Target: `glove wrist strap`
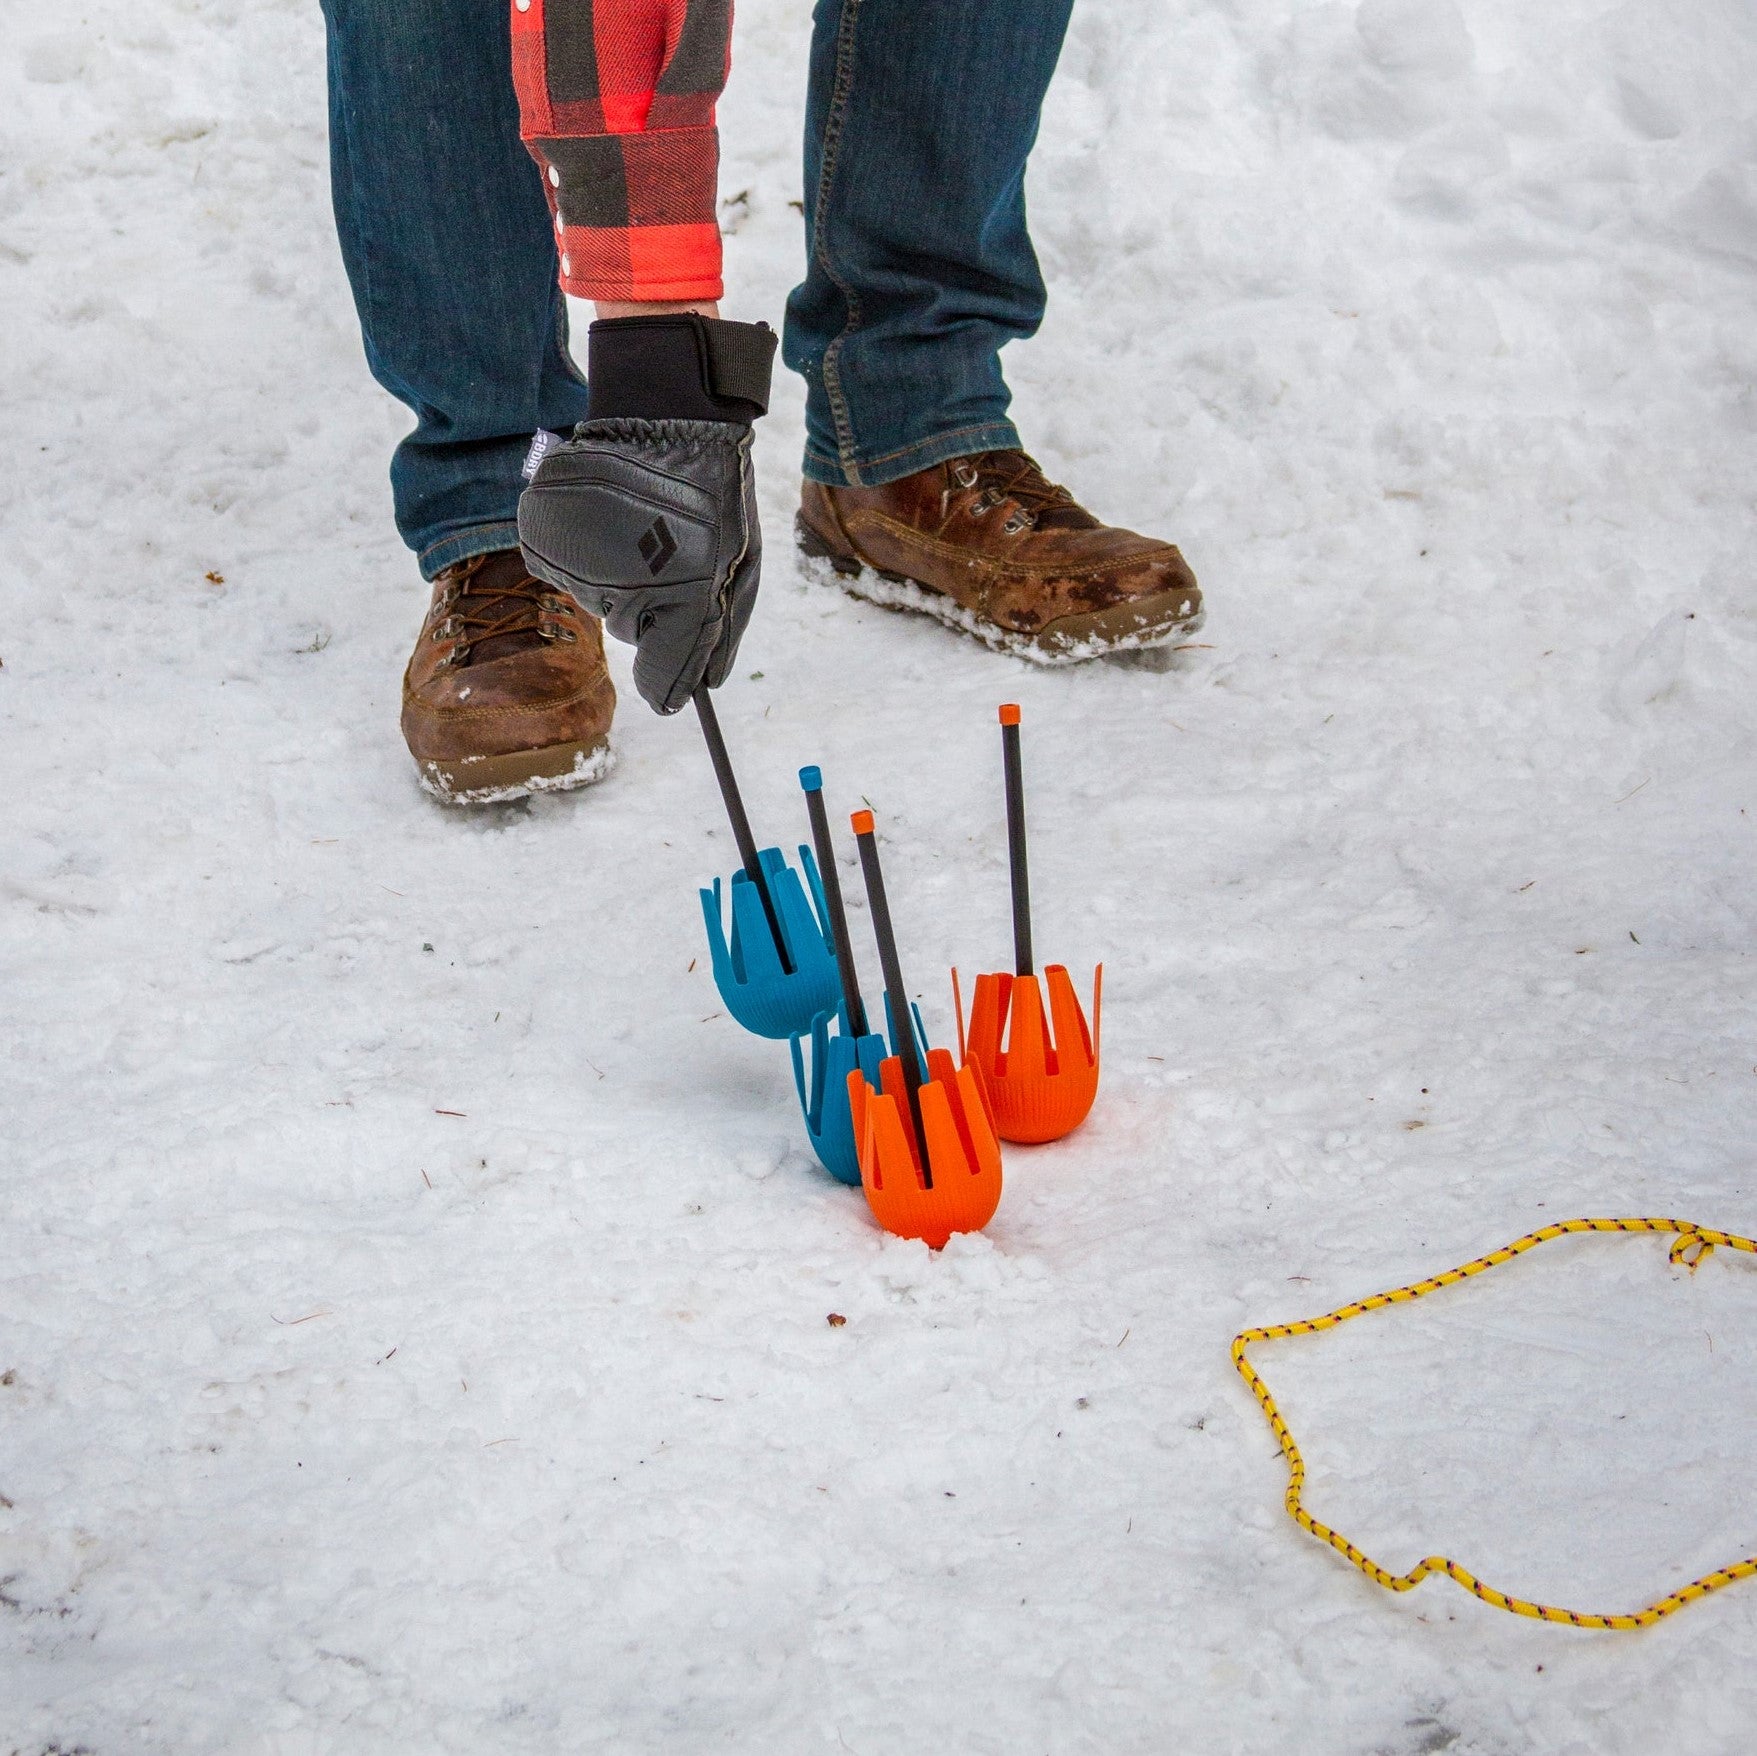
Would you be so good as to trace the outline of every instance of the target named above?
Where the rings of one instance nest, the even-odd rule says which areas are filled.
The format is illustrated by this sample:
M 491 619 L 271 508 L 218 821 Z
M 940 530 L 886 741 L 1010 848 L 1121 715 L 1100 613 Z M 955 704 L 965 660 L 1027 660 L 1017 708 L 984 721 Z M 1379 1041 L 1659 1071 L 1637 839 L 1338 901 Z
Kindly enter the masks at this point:
M 747 425 L 767 412 L 777 337 L 769 326 L 705 318 L 692 312 L 594 321 L 588 332 L 589 419 L 692 419 Z

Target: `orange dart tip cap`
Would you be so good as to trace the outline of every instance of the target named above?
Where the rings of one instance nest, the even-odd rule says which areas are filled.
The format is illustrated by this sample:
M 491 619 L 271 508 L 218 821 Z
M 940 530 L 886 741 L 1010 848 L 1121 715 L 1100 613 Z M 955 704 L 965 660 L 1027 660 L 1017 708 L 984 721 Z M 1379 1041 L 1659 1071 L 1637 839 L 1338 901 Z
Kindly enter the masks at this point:
M 1016 726 L 1020 724 L 1021 718 L 1021 708 L 1017 703 L 1002 704 L 999 709 L 999 721 L 1004 726 Z
M 874 833 L 874 816 L 870 810 L 861 810 L 853 813 L 851 817 L 851 822 L 853 830 L 856 835 L 866 835 Z

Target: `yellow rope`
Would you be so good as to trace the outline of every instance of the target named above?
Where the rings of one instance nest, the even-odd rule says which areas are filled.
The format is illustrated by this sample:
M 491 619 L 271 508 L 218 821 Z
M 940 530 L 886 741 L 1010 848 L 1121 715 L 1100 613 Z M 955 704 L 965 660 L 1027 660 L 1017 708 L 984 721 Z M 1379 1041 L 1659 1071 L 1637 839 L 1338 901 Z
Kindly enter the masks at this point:
M 1260 1403 L 1291 1472 L 1285 1508 L 1304 1530 L 1330 1545 L 1379 1585 L 1396 1593 L 1411 1590 L 1430 1574 L 1443 1573 L 1484 1602 L 1518 1615 L 1584 1628 L 1628 1630 L 1650 1626 L 1683 1606 L 1737 1580 L 1757 1575 L 1757 1555 L 1703 1576 L 1633 1613 L 1609 1614 L 1580 1612 L 1521 1599 L 1492 1588 L 1448 1556 L 1428 1556 L 1402 1576 L 1389 1572 L 1342 1535 L 1313 1517 L 1302 1505 L 1305 1466 L 1302 1455 L 1266 1384 L 1246 1357 L 1246 1349 L 1255 1343 L 1323 1332 L 1366 1312 L 1416 1299 L 1497 1267 L 1550 1240 L 1576 1233 L 1676 1233 L 1668 1259 L 1694 1271 L 1718 1244 L 1757 1255 L 1757 1241 L 1674 1218 L 1578 1218 L 1546 1226 L 1468 1263 L 1425 1280 L 1346 1305 L 1314 1319 L 1247 1329 L 1235 1338 L 1230 1349 L 1234 1364 Z

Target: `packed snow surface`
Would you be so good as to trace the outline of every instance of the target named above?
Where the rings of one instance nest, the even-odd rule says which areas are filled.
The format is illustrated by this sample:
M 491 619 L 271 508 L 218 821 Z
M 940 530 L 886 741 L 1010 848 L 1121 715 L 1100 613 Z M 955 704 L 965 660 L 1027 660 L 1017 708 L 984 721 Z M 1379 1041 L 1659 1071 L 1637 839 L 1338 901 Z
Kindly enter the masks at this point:
M 1040 954 L 1106 976 L 1105 1085 L 1090 1125 L 1063 1145 L 1009 1153 L 999 1216 L 940 1254 L 889 1239 L 806 1152 L 785 1055 L 719 1016 L 695 891 L 735 862 L 698 737 L 624 693 L 615 775 L 588 792 L 465 813 L 425 798 L 397 733 L 398 678 L 426 599 L 391 526 L 384 466 L 406 418 L 368 379 L 327 211 L 320 14 L 308 0 L 84 0 L 6 9 L 0 119 L 4 1132 L 0 1443 L 0 1752 L 29 1756 L 544 1756 L 557 1751 L 1625 1756 L 1748 1749 L 1757 1584 L 1737 1585 L 1644 1634 L 1582 1634 L 1505 1617 L 1439 1580 L 1393 1598 L 1291 1525 L 1274 1442 L 1226 1356 L 1237 1328 L 1316 1313 L 1572 1214 L 1668 1213 L 1757 1232 L 1756 781 L 1757 19 L 1747 0 L 1363 0 L 1362 4 L 1084 0 L 1049 105 L 1029 193 L 1054 304 L 1040 340 L 1010 352 L 1020 422 L 1045 465 L 1104 515 L 1181 542 L 1209 593 L 1208 626 L 1174 661 L 1039 670 L 809 579 L 788 548 L 801 399 L 790 381 L 758 444 L 771 551 L 761 609 L 720 706 L 764 840 L 803 839 L 796 767 L 821 762 L 835 809 L 874 805 L 909 974 L 939 1040 L 950 1035 L 948 967 L 1001 968 L 1009 950 L 995 703 L 1024 703 Z M 1398 1568 L 1440 1550 L 1508 1589 L 1586 1609 L 1628 1609 L 1757 1546 L 1757 1264 L 1724 1251 L 1690 1277 L 1652 1239 L 1562 1242 L 1480 1281 L 1257 1356 L 1308 1455 L 1312 1509 Z M 774 319 L 796 274 L 805 0 L 744 0 L 724 131 L 731 315 Z

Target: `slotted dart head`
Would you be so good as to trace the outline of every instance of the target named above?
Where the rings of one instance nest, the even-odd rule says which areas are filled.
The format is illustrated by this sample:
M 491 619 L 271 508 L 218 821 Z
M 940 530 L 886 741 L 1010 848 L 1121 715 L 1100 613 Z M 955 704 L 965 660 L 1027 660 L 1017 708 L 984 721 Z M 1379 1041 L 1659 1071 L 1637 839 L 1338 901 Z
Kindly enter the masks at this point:
M 791 1047 L 796 1086 L 809 1139 L 822 1165 L 839 1181 L 853 1187 L 861 1183 L 859 1152 L 847 1095 L 850 1077 L 863 1077 L 877 1085 L 887 1046 L 876 1033 L 851 1035 L 845 1012 L 839 1007 L 835 1013 L 819 1013 L 807 1035 L 793 1037 Z
M 810 1030 L 813 1017 L 836 1006 L 840 987 L 837 968 L 829 937 L 818 871 L 810 849 L 799 849 L 812 896 L 777 848 L 763 848 L 758 855 L 779 935 L 779 943 L 758 885 L 743 871 L 734 873 L 729 885 L 730 927 L 724 909 L 729 895 L 718 878 L 700 892 L 715 982 L 728 1012 L 745 1028 L 765 1038 L 784 1039 Z
M 710 693 L 705 684 L 694 695 L 697 715 L 743 866 L 730 882 L 730 929 L 727 925 L 720 880 L 700 892 L 715 980 L 726 1008 L 739 1023 L 759 1036 L 780 1039 L 809 1030 L 815 1015 L 836 1005 L 840 984 L 820 877 L 810 851 L 800 848 L 812 900 L 777 848 L 757 849 Z
M 1048 989 L 1048 1012 L 1038 976 L 1001 973 L 977 976 L 967 1033 L 957 972 L 952 972 L 961 1057 L 979 1071 L 1000 1138 L 1014 1143 L 1042 1143 L 1063 1137 L 1079 1126 L 1090 1112 L 1098 1090 L 1102 965 L 1095 972 L 1090 1026 L 1064 965 L 1047 965 L 1041 979 Z
M 849 1076 L 857 1071 L 876 1089 L 881 1085 L 881 1065 L 891 1052 L 884 1036 L 875 1032 L 857 1033 L 850 1028 L 846 1003 L 834 1013 L 819 1013 L 808 1036 L 794 1036 L 791 1045 L 795 1080 L 808 1135 L 821 1164 L 840 1181 L 852 1187 L 862 1184 L 858 1144 L 849 1103 Z M 925 1053 L 926 1037 L 918 1015 L 914 1018 L 918 1048 Z M 895 1019 L 891 1019 L 891 1037 L 895 1039 Z
M 855 812 L 853 821 L 885 983 L 896 1054 L 883 1060 L 876 1086 L 858 1069 L 847 1076 L 848 1098 L 862 1184 L 874 1216 L 886 1230 L 942 1248 L 952 1233 L 979 1230 L 989 1222 L 999 1202 L 1002 1182 L 999 1144 L 979 1079 L 970 1066 L 955 1067 L 948 1052 L 929 1049 L 923 1062 L 924 1039 L 902 1022 L 911 1016 L 877 848 L 873 813 Z
M 942 1248 L 954 1233 L 979 1231 L 993 1218 L 1003 1189 L 1000 1149 L 980 1084 L 969 1065 L 956 1069 L 947 1050 L 929 1050 L 928 1077 L 916 1090 L 924 1152 L 919 1148 L 901 1058 L 889 1057 L 882 1063 L 879 1089 L 859 1070 L 848 1076 L 849 1106 L 859 1150 L 860 1177 L 870 1208 L 881 1227 L 898 1236 L 923 1239 L 932 1249 Z
M 967 1036 L 956 969 L 953 975 L 961 1057 L 978 1069 L 1001 1138 L 1018 1143 L 1040 1143 L 1060 1138 L 1079 1126 L 1091 1109 L 1098 1086 L 1102 965 L 1094 974 L 1092 1019 L 1089 1027 L 1065 966 L 1050 964 L 1042 972 L 1048 991 L 1048 1009 L 1034 969 L 1018 704 L 1000 707 L 1014 937 L 1015 972 L 978 976 Z

